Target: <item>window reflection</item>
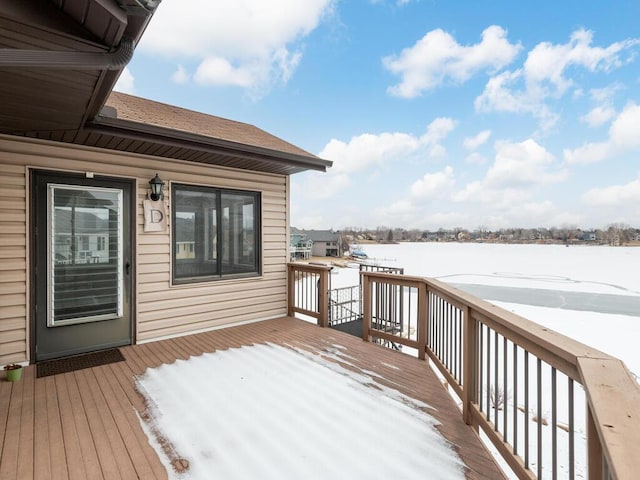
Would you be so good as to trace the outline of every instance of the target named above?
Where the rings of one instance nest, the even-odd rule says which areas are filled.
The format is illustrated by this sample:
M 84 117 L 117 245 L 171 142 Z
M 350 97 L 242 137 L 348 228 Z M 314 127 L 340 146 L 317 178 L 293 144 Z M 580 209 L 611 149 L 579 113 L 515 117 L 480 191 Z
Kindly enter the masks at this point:
M 259 209 L 260 195 L 256 192 L 239 192 L 212 188 L 181 185 L 173 185 L 173 219 L 174 257 L 173 274 L 175 280 L 196 281 L 200 278 L 211 279 L 226 275 L 249 274 L 259 274 L 259 250 L 256 239 L 259 228 Z

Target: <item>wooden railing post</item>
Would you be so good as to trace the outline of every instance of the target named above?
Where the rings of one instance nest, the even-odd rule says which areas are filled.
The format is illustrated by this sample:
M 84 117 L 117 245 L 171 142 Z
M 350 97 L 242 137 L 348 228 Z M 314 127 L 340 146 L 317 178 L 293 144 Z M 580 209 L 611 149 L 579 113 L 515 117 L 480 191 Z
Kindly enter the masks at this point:
M 363 318 L 362 319 L 362 332 L 363 340 L 369 342 L 371 341 L 371 337 L 370 332 L 372 311 L 371 311 L 372 283 L 366 272 L 361 272 L 362 290 L 362 300 L 363 304 L 362 311 Z
M 288 290 L 287 301 L 287 316 L 295 316 L 294 308 L 295 302 L 294 298 L 295 294 L 295 281 L 294 274 L 295 276 L 294 268 L 292 264 L 287 264 L 287 286 Z
M 464 327 L 463 334 L 463 364 L 462 389 L 463 419 L 467 425 L 473 425 L 473 420 L 471 410 L 472 405 L 476 400 L 476 376 L 478 360 L 476 350 L 477 338 L 477 334 L 475 322 L 471 316 L 471 311 L 468 305 L 463 310 L 463 323 Z
M 590 405 L 587 402 L 587 447 L 588 469 L 588 480 L 603 480 L 603 474 L 602 447 L 596 425 L 593 416 Z
M 318 325 L 324 328 L 329 327 L 329 278 L 330 270 L 324 270 L 320 272 L 318 286 L 318 310 L 319 316 L 318 321 Z
M 426 356 L 428 312 L 428 291 L 426 282 L 420 282 L 418 289 L 418 318 L 417 329 L 418 355 L 419 359 L 425 360 Z

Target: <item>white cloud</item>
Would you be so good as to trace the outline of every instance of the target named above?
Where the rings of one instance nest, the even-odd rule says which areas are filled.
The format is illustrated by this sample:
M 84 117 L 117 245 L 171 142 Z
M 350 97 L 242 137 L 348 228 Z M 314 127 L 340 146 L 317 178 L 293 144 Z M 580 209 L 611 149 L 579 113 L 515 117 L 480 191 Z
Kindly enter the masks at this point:
M 182 65 L 178 65 L 178 66 L 171 78 L 174 83 L 181 84 L 185 84 L 189 82 L 190 78 L 190 76 L 187 71 Z
M 610 144 L 606 142 L 601 142 L 597 143 L 588 143 L 580 147 L 573 150 L 567 149 L 563 150 L 563 156 L 566 162 L 570 164 L 587 164 L 600 162 L 606 159 L 612 155 L 612 149 Z
M 435 119 L 428 125 L 424 134 L 420 136 L 399 132 L 386 132 L 378 134 L 365 133 L 351 138 L 348 142 L 332 139 L 317 156 L 334 161 L 333 166 L 324 174 L 309 175 L 303 180 L 300 194 L 306 198 L 328 198 L 352 184 L 351 176 L 369 169 L 366 177 L 375 178 L 377 173 L 377 168 L 389 162 L 400 162 L 418 158 L 422 160 L 440 158 L 446 156 L 446 151 L 440 143 L 455 127 L 455 121 L 449 118 L 441 117 Z
M 580 118 L 581 121 L 585 123 L 589 126 L 593 128 L 598 127 L 606 123 L 614 117 L 616 113 L 614 109 L 610 106 L 598 106 L 589 111 L 589 112 Z
M 408 196 L 381 210 L 382 218 L 387 224 L 422 227 L 437 219 L 437 226 L 450 227 L 466 225 L 473 221 L 495 225 L 499 223 L 503 226 L 512 225 L 546 225 L 550 221 L 560 220 L 561 215 L 549 200 L 534 201 L 535 195 L 541 188 L 564 181 L 567 175 L 567 171 L 558 167 L 558 162 L 547 150 L 531 138 L 519 143 L 507 142 L 496 142 L 494 161 L 482 179 L 469 182 L 465 187 L 456 190 L 453 167 L 447 166 L 440 171 L 427 173 L 411 185 Z M 426 210 L 438 210 L 446 205 L 451 206 L 447 201 L 467 204 L 462 208 L 464 213 L 453 211 L 439 216 L 434 214 L 428 219 L 425 215 Z M 428 202 L 429 208 L 424 208 Z
M 465 186 L 462 190 L 455 192 L 451 197 L 454 202 L 464 202 L 490 205 L 492 209 L 503 210 L 515 204 L 527 201 L 531 198 L 531 194 L 528 190 L 510 187 L 496 188 L 489 188 L 484 181 L 473 181 Z
M 603 142 L 591 142 L 575 149 L 565 149 L 563 153 L 566 162 L 572 164 L 586 164 L 599 162 L 620 154 L 626 153 L 630 151 L 640 150 L 640 106 L 630 102 L 616 118 L 611 125 L 609 129 L 609 139 Z
M 413 225 L 417 216 L 419 218 L 423 210 L 407 199 L 401 199 L 388 206 L 378 209 L 377 214 L 378 218 L 382 224 L 395 226 L 400 225 Z
M 592 89 L 589 92 L 591 97 L 595 102 L 600 103 L 607 103 L 611 102 L 616 93 L 624 88 L 621 84 L 617 83 L 602 88 Z
M 559 211 L 557 207 L 550 201 L 544 201 L 540 202 L 526 202 L 514 205 L 506 211 L 502 217 L 506 227 L 517 225 L 524 228 L 529 228 L 543 226 L 578 225 L 582 224 L 584 220 L 584 216 L 580 214 L 575 214 L 568 212 Z
M 183 0 L 174 2 L 163 2 L 155 14 L 140 44 L 139 51 L 196 62 L 194 81 L 207 85 L 231 85 L 255 91 L 265 90 L 277 82 L 287 82 L 300 62 L 302 55 L 302 47 L 300 41 L 317 27 L 324 17 L 332 13 L 336 0 L 310 0 L 303 2 L 296 0 L 274 0 L 267 2 L 260 0 L 224 0 L 213 2 L 206 0 Z
M 579 118 L 580 120 L 589 126 L 595 128 L 605 124 L 615 117 L 616 111 L 613 106 L 613 99 L 616 93 L 623 88 L 620 84 L 615 83 L 606 87 L 597 89 L 592 89 L 589 91 L 591 99 L 596 105 L 586 114 Z
M 333 172 L 329 169 L 329 173 L 314 172 L 310 172 L 305 176 L 299 175 L 292 184 L 292 189 L 295 188 L 295 194 L 308 199 L 317 200 L 330 198 L 339 192 L 347 188 L 351 185 L 351 180 L 349 174 L 342 172 Z
M 135 79 L 128 67 L 125 67 L 117 81 L 116 85 L 114 86 L 114 90 L 119 92 L 131 94 L 135 94 L 135 86 L 134 88 Z
M 453 119 L 446 117 L 439 117 L 434 120 L 428 125 L 426 133 L 421 138 L 422 143 L 436 144 L 448 136 L 448 134 L 456 127 L 456 123 Z
M 589 206 L 606 207 L 616 207 L 636 209 L 638 204 L 640 204 L 640 177 L 624 185 L 617 185 L 600 188 L 595 188 L 591 189 L 582 195 L 582 203 Z
M 432 198 L 437 196 L 441 196 L 448 192 L 454 185 L 453 167 L 447 166 L 442 171 L 434 173 L 427 173 L 420 179 L 413 183 L 410 189 L 412 197 L 423 200 Z
M 487 163 L 488 159 L 484 156 L 476 152 L 474 152 L 464 158 L 464 162 L 468 164 L 477 165 L 482 165 Z
M 237 66 L 233 65 L 230 61 L 222 57 L 206 57 L 199 65 L 194 75 L 194 79 L 198 84 L 218 86 L 229 85 L 246 88 L 252 87 L 254 85 L 261 84 L 267 80 L 268 70 L 262 62 L 252 63 L 241 63 Z
M 489 79 L 482 94 L 475 99 L 474 104 L 477 111 L 484 112 L 498 111 L 516 113 L 528 113 L 539 119 L 543 129 L 549 129 L 557 122 L 558 118 L 557 114 L 553 113 L 538 95 L 528 91 L 514 88 L 515 85 L 523 82 L 523 69 L 503 72 Z
M 582 93 L 580 87 L 566 74 L 570 69 L 578 67 L 591 72 L 608 72 L 632 61 L 635 47 L 640 46 L 640 39 L 629 39 L 613 43 L 605 47 L 592 46 L 593 35 L 591 31 L 581 29 L 574 32 L 566 44 L 553 44 L 549 42 L 539 43 L 530 51 L 522 68 L 497 74 L 488 81 L 484 91 L 475 101 L 476 109 L 483 112 L 500 111 L 530 113 L 540 120 L 543 128 L 548 129 L 556 123 L 558 116 L 550 110 L 545 101 L 550 98 L 560 98 L 571 88 Z
M 354 137 L 348 143 L 333 138 L 318 155 L 322 158 L 327 158 L 333 160 L 334 164 L 330 171 L 331 173 L 346 172 L 358 172 L 374 165 L 380 164 L 384 161 L 401 158 L 417 150 L 421 139 L 409 134 L 396 132 L 392 133 L 372 134 L 367 133 Z
M 610 127 L 610 139 L 616 147 L 623 149 L 633 149 L 640 148 L 640 106 L 630 102 L 623 110 Z
M 493 25 L 484 30 L 481 42 L 468 46 L 460 45 L 450 34 L 440 29 L 432 30 L 412 46 L 403 50 L 400 54 L 385 57 L 381 60 L 386 69 L 402 78 L 400 83 L 387 89 L 390 94 L 406 98 L 412 98 L 437 87 L 449 80 L 457 84 L 464 83 L 477 73 L 486 70 L 495 71 L 511 63 L 520 49 L 520 45 L 510 44 L 506 37 L 508 32 L 499 26 Z
M 495 162 L 486 174 L 486 184 L 490 187 L 496 188 L 511 187 L 525 187 L 540 184 L 554 183 L 566 179 L 566 171 L 550 171 L 550 167 L 553 167 L 554 157 L 543 147 L 530 138 L 520 143 L 500 142 L 496 143 L 496 153 Z
M 620 56 L 622 52 L 638 44 L 638 39 L 631 39 L 613 43 L 606 47 L 591 46 L 593 39 L 593 32 L 588 30 L 580 29 L 574 32 L 566 44 L 552 44 L 548 42 L 543 42 L 537 45 L 529 53 L 524 65 L 524 69 L 528 84 L 541 89 L 543 84 L 547 82 L 556 89 L 550 94 L 563 94 L 574 82 L 565 76 L 566 70 L 572 66 L 580 66 L 592 72 L 599 71 L 609 71 L 620 66 L 628 61 Z
M 502 142 L 497 142 L 495 146 L 496 153 L 494 161 L 483 179 L 471 182 L 462 189 L 454 193 L 451 198 L 457 202 L 468 202 L 489 204 L 496 209 L 506 209 L 529 200 L 537 187 L 565 181 L 567 174 L 566 170 L 558 169 L 554 157 L 547 150 L 532 139 L 528 139 L 520 143 Z
M 485 130 L 480 132 L 476 135 L 472 137 L 466 137 L 463 142 L 464 148 L 468 150 L 475 150 L 480 146 L 487 142 L 491 134 L 491 130 Z

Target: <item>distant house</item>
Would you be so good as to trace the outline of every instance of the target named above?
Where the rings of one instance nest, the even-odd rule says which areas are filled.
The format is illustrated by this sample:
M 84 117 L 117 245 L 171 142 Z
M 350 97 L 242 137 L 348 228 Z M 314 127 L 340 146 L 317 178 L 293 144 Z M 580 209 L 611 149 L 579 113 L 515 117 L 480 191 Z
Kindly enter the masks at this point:
M 311 257 L 313 241 L 306 239 L 306 234 L 299 230 L 291 227 L 290 236 L 290 246 L 289 248 L 291 261 L 300 260 L 307 260 Z
M 305 234 L 305 239 L 313 242 L 312 251 L 312 256 L 322 256 L 337 257 L 342 255 L 341 246 L 341 238 L 339 233 L 328 230 L 300 230 L 299 232 Z

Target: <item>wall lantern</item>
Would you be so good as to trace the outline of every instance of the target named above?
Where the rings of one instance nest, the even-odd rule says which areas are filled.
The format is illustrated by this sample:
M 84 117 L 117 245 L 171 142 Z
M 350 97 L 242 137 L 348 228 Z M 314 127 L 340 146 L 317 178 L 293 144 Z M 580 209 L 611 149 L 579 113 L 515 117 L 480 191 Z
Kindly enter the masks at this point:
M 151 190 L 150 199 L 154 201 L 159 200 L 163 198 L 163 191 L 164 181 L 161 180 L 157 173 L 156 173 L 155 177 L 150 180 L 149 183 Z

